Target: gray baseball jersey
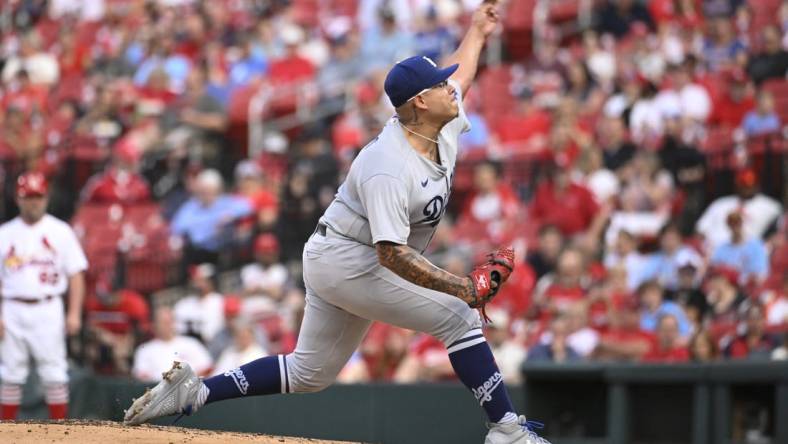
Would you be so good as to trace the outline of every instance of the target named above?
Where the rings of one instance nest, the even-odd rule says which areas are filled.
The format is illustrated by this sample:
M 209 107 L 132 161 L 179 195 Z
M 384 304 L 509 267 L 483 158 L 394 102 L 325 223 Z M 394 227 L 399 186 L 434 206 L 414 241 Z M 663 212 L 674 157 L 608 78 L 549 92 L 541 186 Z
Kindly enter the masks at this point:
M 418 154 L 410 145 L 397 119 L 390 120 L 378 137 L 365 147 L 354 161 L 334 200 L 320 220 L 330 228 L 324 234 L 316 230 L 305 246 L 303 256 L 303 275 L 306 288 L 306 308 L 295 352 L 284 364 L 289 378 L 282 379 L 283 391 L 309 391 L 332 382 L 363 338 L 373 320 L 432 335 L 448 345 L 465 337 L 481 337 L 481 323 L 478 313 L 457 297 L 413 284 L 378 263 L 374 242 L 385 241 L 406 244 L 418 251 L 426 248 L 446 208 L 456 159 L 459 134 L 471 127 L 463 111 L 459 85 L 453 84 L 458 94 L 459 116 L 444 126 L 439 135 L 440 164 L 433 162 Z
M 459 115 L 443 127 L 439 134 L 438 143 L 440 164 L 427 159 L 411 147 L 397 118 L 392 118 L 377 137 L 366 146 L 355 159 L 345 180 L 321 221 L 337 233 L 371 246 L 380 241 L 389 241 L 399 244 L 406 244 L 420 252 L 425 250 L 434 233 L 448 202 L 458 149 L 458 140 L 460 133 L 470 130 L 470 124 L 463 110 L 461 90 L 457 83 L 450 81 L 456 92 L 459 110 Z

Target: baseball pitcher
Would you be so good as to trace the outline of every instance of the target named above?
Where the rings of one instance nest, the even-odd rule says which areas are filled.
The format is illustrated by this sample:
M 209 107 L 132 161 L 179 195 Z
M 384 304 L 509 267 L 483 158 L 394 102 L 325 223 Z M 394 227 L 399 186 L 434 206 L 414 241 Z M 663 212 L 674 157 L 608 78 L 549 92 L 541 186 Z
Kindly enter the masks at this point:
M 46 213 L 48 184 L 41 173 L 31 172 L 20 176 L 17 181 L 16 200 L 20 210 L 19 216 L 0 226 L 0 253 L 2 260 L 0 267 L 0 335 L 3 339 L 0 343 L 0 403 L 2 407 L 2 419 L 11 420 L 16 418 L 21 399 L 22 387 L 28 376 L 30 357 L 32 357 L 43 385 L 45 397 L 51 419 L 64 419 L 67 413 L 68 397 L 66 349 L 66 334 L 76 334 L 81 326 L 81 313 L 84 295 L 84 271 L 87 267 L 87 260 L 74 232 L 68 224 Z M 63 294 L 69 292 L 68 311 L 64 317 Z
M 373 320 L 430 334 L 444 342 L 453 368 L 488 416 L 490 427 L 485 442 L 489 444 L 508 443 L 530 444 L 547 442 L 530 429 L 535 424 L 516 414 L 488 345 L 482 333 L 480 315 L 474 308 L 483 308 L 509 276 L 514 266 L 514 252 L 506 247 L 490 254 L 489 261 L 473 270 L 469 276 L 456 276 L 435 266 L 422 256 L 444 213 L 450 194 L 460 134 L 470 128 L 462 106 L 462 98 L 474 79 L 481 49 L 498 22 L 497 1 L 486 1 L 475 11 L 470 29 L 444 69 L 425 56 L 410 57 L 396 64 L 388 74 L 383 88 L 397 111 L 379 135 L 362 150 L 303 250 L 303 266 L 306 295 L 305 315 L 294 353 L 263 358 L 201 382 L 186 363 L 176 363 L 160 384 L 133 404 L 124 417 L 128 424 L 137 424 L 166 414 L 191 413 L 206 403 L 250 395 L 315 392 L 330 385 L 364 337 Z

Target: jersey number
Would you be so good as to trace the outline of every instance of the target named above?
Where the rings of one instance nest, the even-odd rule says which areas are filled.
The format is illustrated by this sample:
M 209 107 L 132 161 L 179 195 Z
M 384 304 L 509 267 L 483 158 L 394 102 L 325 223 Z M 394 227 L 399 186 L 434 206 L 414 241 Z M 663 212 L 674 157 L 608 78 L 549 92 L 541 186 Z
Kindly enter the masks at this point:
M 60 275 L 56 272 L 50 273 L 45 272 L 41 272 L 39 275 L 39 279 L 42 284 L 53 285 L 57 283 L 59 276 Z

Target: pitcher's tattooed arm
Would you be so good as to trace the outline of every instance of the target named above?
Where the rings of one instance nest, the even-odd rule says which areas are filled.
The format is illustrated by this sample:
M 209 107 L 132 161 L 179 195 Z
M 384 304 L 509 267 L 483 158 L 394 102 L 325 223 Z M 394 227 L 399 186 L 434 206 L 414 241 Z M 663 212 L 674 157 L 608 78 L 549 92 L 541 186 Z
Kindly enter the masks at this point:
M 411 283 L 437 291 L 456 296 L 466 302 L 474 302 L 474 287 L 470 278 L 457 276 L 442 269 L 429 262 L 426 258 L 408 246 L 383 241 L 376 244 L 376 250 L 380 264 Z

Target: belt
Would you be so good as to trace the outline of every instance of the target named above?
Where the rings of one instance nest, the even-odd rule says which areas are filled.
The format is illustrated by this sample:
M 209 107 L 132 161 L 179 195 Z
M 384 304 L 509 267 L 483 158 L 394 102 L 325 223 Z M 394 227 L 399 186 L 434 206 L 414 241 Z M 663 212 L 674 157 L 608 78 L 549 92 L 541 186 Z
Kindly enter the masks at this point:
M 353 237 L 340 233 L 329 226 L 319 221 L 313 234 L 317 234 L 323 237 L 328 237 L 327 234 L 332 233 L 332 237 L 342 239 L 354 241 L 365 245 L 372 246 L 371 244 L 364 243 Z
M 18 302 L 28 304 L 36 304 L 51 301 L 56 297 L 53 295 L 47 295 L 41 298 L 34 298 L 12 297 L 4 298 L 4 300 Z

